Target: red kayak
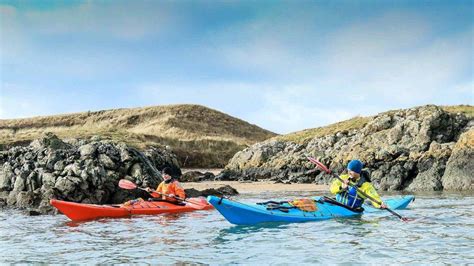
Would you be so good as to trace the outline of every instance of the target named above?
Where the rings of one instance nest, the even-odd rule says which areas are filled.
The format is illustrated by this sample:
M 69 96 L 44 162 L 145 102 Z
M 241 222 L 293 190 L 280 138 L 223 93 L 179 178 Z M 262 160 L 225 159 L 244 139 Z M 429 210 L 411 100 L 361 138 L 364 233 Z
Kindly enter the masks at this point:
M 91 220 L 101 218 L 113 218 L 130 217 L 134 215 L 153 215 L 167 213 L 172 213 L 187 212 L 199 210 L 208 210 L 214 208 L 203 198 L 191 198 L 185 200 L 185 205 L 179 205 L 162 201 L 133 201 L 118 205 L 101 205 L 77 203 L 51 199 L 49 203 L 73 221 L 80 221 Z

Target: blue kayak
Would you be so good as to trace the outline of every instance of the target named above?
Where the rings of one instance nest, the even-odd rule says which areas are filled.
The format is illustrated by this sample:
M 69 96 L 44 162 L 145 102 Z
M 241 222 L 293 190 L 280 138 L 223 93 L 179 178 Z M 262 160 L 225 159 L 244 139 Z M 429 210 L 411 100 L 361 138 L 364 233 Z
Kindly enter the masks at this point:
M 259 223 L 272 222 L 298 222 L 317 221 L 345 217 L 352 217 L 360 215 L 364 213 L 377 212 L 384 211 L 364 204 L 362 212 L 351 209 L 336 202 L 327 201 L 320 197 L 313 198 L 316 207 L 316 211 L 309 212 L 300 210 L 287 203 L 283 202 L 277 205 L 273 204 L 264 204 L 252 203 L 246 204 L 224 198 L 213 196 L 209 196 L 207 199 L 209 203 L 213 205 L 230 223 L 238 225 L 251 225 Z M 389 208 L 393 210 L 406 208 L 410 202 L 414 201 L 414 196 L 410 195 L 397 198 L 389 199 L 384 201 Z

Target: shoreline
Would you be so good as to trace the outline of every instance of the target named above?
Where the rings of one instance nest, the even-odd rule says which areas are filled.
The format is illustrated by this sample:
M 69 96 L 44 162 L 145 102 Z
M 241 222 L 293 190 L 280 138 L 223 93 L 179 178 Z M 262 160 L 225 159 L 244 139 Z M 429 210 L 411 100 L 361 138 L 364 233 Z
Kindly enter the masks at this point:
M 206 172 L 210 172 L 215 175 L 217 175 L 221 173 L 224 169 L 225 168 L 181 168 L 182 174 L 184 174 L 188 172 L 191 172 L 196 171 L 200 172 L 204 174 Z
M 244 182 L 236 181 L 204 181 L 202 182 L 181 182 L 181 185 L 186 189 L 193 188 L 199 190 L 203 190 L 211 188 L 215 189 L 223 186 L 228 185 L 236 189 L 240 194 L 245 193 L 254 193 L 270 191 L 273 192 L 302 191 L 300 192 L 326 192 L 329 190 L 329 186 L 325 185 L 311 184 L 291 184 L 275 183 L 271 181 Z

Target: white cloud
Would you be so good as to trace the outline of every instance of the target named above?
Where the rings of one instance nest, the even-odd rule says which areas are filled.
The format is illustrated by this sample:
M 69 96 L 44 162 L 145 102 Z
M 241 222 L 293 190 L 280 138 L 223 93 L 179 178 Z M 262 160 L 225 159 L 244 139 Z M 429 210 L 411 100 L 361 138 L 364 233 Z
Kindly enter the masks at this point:
M 171 6 L 164 4 L 159 4 L 152 2 L 133 2 L 117 4 L 106 2 L 97 2 L 89 1 L 78 5 L 73 5 L 68 7 L 46 10 L 26 12 L 23 18 L 25 22 L 31 25 L 35 31 L 44 34 L 64 34 L 79 33 L 96 34 L 108 36 L 126 40 L 135 40 L 151 34 L 157 34 L 174 24 L 178 24 L 179 17 L 174 13 L 170 12 Z
M 351 90 L 357 90 L 362 94 L 375 96 L 386 101 L 403 104 L 412 104 L 422 100 L 432 99 L 433 95 L 440 90 L 444 90 L 459 79 L 465 69 L 472 69 L 472 49 L 470 41 L 472 30 L 451 36 L 433 37 L 427 27 L 421 22 L 411 20 L 395 19 L 390 16 L 386 20 L 374 19 L 362 25 L 356 25 L 336 34 L 328 51 L 328 80 L 333 82 L 333 86 L 347 87 Z M 398 21 L 397 28 L 392 27 Z
M 273 89 L 265 92 L 261 107 L 254 113 L 251 120 L 260 121 L 263 127 L 275 132 L 284 134 L 308 128 L 312 128 L 333 123 L 353 117 L 356 114 L 345 106 L 333 105 L 320 105 L 324 100 L 319 97 L 319 92 L 314 88 L 306 87 L 290 86 L 277 90 Z
M 131 61 L 135 62 L 131 53 L 118 53 L 119 49 L 111 49 L 100 44 L 92 45 L 94 41 L 93 35 L 104 39 L 119 38 L 123 41 L 139 39 L 145 35 L 160 32 L 161 20 L 167 20 L 157 11 L 152 20 L 136 15 L 133 20 L 126 11 L 121 13 L 119 5 L 112 5 L 109 10 L 107 6 L 85 2 L 84 4 L 70 7 L 39 11 L 19 10 L 10 6 L 0 5 L 0 63 L 2 76 L 9 71 L 16 73 L 21 72 L 27 77 L 41 73 L 46 78 L 72 76 L 76 79 L 84 80 L 100 77 L 106 74 L 119 73 L 129 67 Z M 81 38 L 79 43 L 74 41 L 68 42 L 62 37 L 69 36 L 72 40 L 82 34 L 88 34 L 89 37 Z M 133 6 L 127 11 L 132 12 L 136 11 Z M 152 10 L 146 10 L 149 14 Z
M 297 23 L 303 21 L 309 23 L 314 16 L 300 20 L 290 17 L 272 24 L 273 20 L 267 17 L 259 18 L 264 21 L 253 21 L 223 33 L 223 37 L 219 39 L 223 55 L 229 65 L 243 69 L 252 69 L 266 75 L 277 86 L 295 84 L 310 87 L 317 87 L 328 97 L 343 97 L 350 94 L 350 101 L 357 101 L 372 105 L 383 105 L 389 102 L 395 106 L 399 105 L 408 106 L 437 100 L 436 96 L 440 91 L 445 90 L 462 79 L 465 72 L 473 69 L 472 29 L 450 34 L 439 34 L 432 26 L 429 19 L 418 13 L 388 12 L 353 23 L 346 24 L 326 35 L 315 30 L 316 26 L 303 27 Z M 299 43 L 294 40 L 302 40 L 306 42 Z
M 215 56 L 224 61 L 229 67 L 255 71 L 262 74 L 279 75 L 280 79 L 292 80 L 304 75 L 314 75 L 313 69 L 319 65 L 317 58 L 320 38 L 325 35 L 322 28 L 314 24 L 328 18 L 328 14 L 322 10 L 316 9 L 309 10 L 298 6 L 294 6 L 290 9 L 276 10 L 264 15 L 258 16 L 251 20 L 240 22 L 225 28 L 218 32 L 212 32 L 211 45 L 210 49 L 218 51 Z

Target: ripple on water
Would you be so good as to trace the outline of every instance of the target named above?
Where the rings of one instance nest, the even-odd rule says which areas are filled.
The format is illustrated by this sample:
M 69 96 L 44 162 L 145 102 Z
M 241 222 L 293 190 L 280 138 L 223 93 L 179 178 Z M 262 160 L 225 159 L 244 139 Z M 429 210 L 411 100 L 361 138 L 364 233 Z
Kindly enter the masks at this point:
M 360 218 L 342 219 L 296 224 L 265 224 L 257 226 L 239 226 L 231 225 L 215 211 L 205 211 L 181 214 L 140 217 L 125 219 L 109 219 L 80 223 L 72 223 L 64 216 L 25 216 L 20 211 L 6 210 L 0 211 L 0 263 L 34 263 L 43 262 L 60 264 L 73 262 L 86 263 L 203 263 L 213 264 L 232 263 L 250 264 L 345 263 L 369 262 L 374 264 L 399 263 L 421 264 L 440 263 L 474 263 L 472 248 L 474 244 L 474 196 L 453 194 L 427 195 L 418 196 L 411 209 L 399 211 L 404 216 L 416 218 L 414 222 L 402 222 L 387 213 L 368 214 Z M 261 200 L 276 198 L 274 192 L 263 195 L 243 195 L 243 200 L 253 202 Z M 290 198 L 299 194 L 291 192 L 284 195 L 278 194 L 278 198 Z

